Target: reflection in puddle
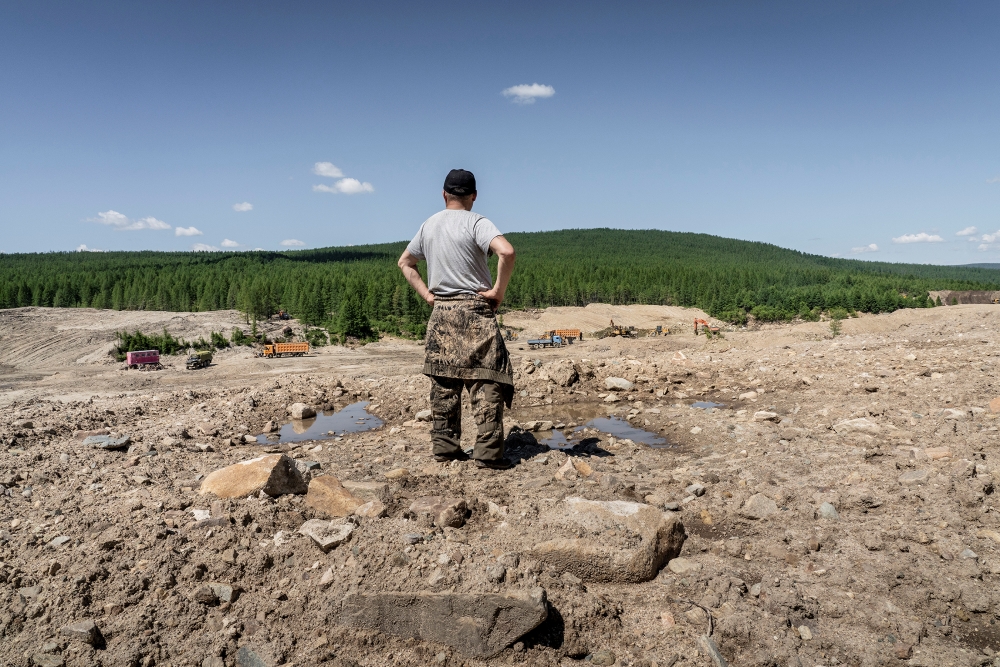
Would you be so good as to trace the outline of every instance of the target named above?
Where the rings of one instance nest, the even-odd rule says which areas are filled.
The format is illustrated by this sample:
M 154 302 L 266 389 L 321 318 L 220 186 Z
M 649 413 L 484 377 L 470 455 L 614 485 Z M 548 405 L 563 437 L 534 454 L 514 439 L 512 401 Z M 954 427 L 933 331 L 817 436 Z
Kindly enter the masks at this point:
M 727 406 L 722 403 L 718 403 L 707 401 L 696 401 L 691 404 L 691 407 L 694 408 L 705 409 L 710 411 L 717 408 L 723 408 Z
M 324 439 L 340 435 L 371 430 L 382 426 L 384 422 L 377 417 L 368 413 L 365 409 L 370 402 L 358 402 L 349 405 L 338 411 L 331 413 L 318 413 L 316 417 L 305 420 L 294 420 L 282 426 L 280 432 L 257 436 L 258 444 L 271 444 L 277 442 L 293 442 Z
M 654 448 L 664 448 L 669 447 L 666 439 L 648 431 L 634 427 L 625 420 L 617 417 L 601 417 L 590 420 L 585 425 L 573 428 L 568 439 L 565 432 L 561 430 L 550 431 L 548 436 L 539 438 L 539 443 L 547 446 L 552 449 L 564 449 L 573 447 L 581 440 L 582 432 L 585 428 L 592 428 L 620 439 L 629 439 L 636 443 L 645 444 Z

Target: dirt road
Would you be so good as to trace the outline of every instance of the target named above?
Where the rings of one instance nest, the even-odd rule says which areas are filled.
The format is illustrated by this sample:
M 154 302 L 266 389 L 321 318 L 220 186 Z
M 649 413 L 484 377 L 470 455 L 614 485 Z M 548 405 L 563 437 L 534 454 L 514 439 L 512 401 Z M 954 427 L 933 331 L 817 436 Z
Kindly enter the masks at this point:
M 972 304 L 845 320 L 841 337 L 832 338 L 827 323 L 777 325 L 707 340 L 686 329 L 658 338 L 588 340 L 560 349 L 531 350 L 512 342 L 518 394 L 506 421 L 511 472 L 478 471 L 471 462 L 435 463 L 428 457 L 429 424 L 415 417 L 428 406 L 420 343 L 390 340 L 354 349 L 327 346 L 301 358 L 262 360 L 245 347 L 221 352 L 207 370 L 185 371 L 179 357 L 157 372 L 125 371 L 106 354 L 117 330 L 137 327 L 192 338 L 242 325 L 237 313 L 116 313 L 104 311 L 23 309 L 0 313 L 0 661 L 10 665 L 573 665 L 713 665 L 703 636 L 709 633 L 729 665 L 810 667 L 836 665 L 988 665 L 1000 647 L 1000 517 L 994 492 L 997 440 L 998 307 Z M 325 505 L 293 492 L 219 499 L 199 492 L 207 474 L 269 453 L 286 456 L 305 483 L 335 476 L 347 490 Z M 318 409 L 333 433 L 295 442 L 265 436 L 289 421 L 287 406 L 301 402 Z M 519 326 L 601 324 L 607 313 L 594 311 L 522 314 Z M 299 529 L 313 518 L 350 537 L 327 552 Z M 89 432 L 131 438 L 121 450 L 102 450 L 82 442 Z M 362 401 L 382 425 L 360 419 L 337 422 L 334 412 Z M 621 324 L 643 326 L 663 313 L 621 310 Z M 325 422 L 305 419 L 281 432 L 303 432 Z M 670 314 L 686 323 L 695 313 Z

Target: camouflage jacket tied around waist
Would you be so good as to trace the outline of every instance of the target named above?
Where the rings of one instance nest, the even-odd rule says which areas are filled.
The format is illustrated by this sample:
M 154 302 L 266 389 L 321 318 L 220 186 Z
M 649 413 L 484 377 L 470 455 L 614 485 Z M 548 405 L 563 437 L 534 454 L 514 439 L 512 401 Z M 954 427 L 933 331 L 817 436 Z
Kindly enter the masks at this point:
M 469 297 L 437 298 L 427 327 L 425 364 L 423 371 L 425 375 L 472 380 L 489 380 L 503 385 L 505 403 L 510 406 L 513 394 L 513 376 L 511 362 L 498 325 L 490 304 L 483 298 L 469 295 Z

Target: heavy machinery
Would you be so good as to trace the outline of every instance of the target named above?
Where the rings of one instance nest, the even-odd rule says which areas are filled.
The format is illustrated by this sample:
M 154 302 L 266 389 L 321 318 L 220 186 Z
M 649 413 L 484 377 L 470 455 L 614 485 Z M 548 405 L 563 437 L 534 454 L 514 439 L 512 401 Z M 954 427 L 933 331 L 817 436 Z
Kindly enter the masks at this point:
M 650 337 L 656 337 L 670 334 L 669 328 L 661 325 L 657 325 L 654 330 L 650 331 L 648 335 Z
M 565 343 L 561 336 L 557 335 L 555 331 L 546 332 L 546 333 L 543 337 L 528 340 L 528 344 L 532 349 L 536 349 L 548 347 L 560 347 Z
M 564 329 L 560 330 L 555 330 L 554 334 L 563 338 L 568 344 L 571 344 L 577 340 L 583 341 L 582 331 L 579 329 Z
M 714 334 L 719 332 L 721 328 L 712 326 L 706 321 L 698 318 L 694 318 L 694 334 L 699 335 L 700 331 L 707 330 L 709 333 Z
M 610 329 L 609 336 L 633 337 L 637 337 L 636 327 L 632 326 L 616 325 L 612 319 L 610 322 Z
M 256 355 L 268 358 L 287 356 L 301 356 L 309 352 L 309 346 L 308 342 L 294 342 L 292 343 L 276 343 L 264 345 L 263 349 Z
M 518 332 L 512 330 L 512 329 L 505 327 L 503 330 L 503 337 L 505 341 L 514 341 L 518 339 Z
M 279 320 L 287 320 L 291 319 L 290 315 L 283 309 L 278 311 L 276 315 Z
M 191 370 L 207 367 L 211 364 L 213 358 L 212 351 L 199 351 L 189 356 L 186 361 L 186 369 Z
M 155 350 L 132 351 L 126 353 L 126 361 L 128 369 L 152 370 L 158 370 L 163 369 L 160 360 L 159 350 Z

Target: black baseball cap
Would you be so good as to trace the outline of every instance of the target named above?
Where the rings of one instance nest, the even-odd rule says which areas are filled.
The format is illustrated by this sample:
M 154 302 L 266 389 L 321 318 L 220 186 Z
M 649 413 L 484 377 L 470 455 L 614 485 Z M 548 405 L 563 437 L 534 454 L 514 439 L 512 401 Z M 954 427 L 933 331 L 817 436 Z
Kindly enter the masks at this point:
M 459 197 L 463 197 L 477 192 L 475 176 L 469 171 L 462 169 L 453 169 L 448 174 L 445 179 L 443 188 L 445 192 Z

